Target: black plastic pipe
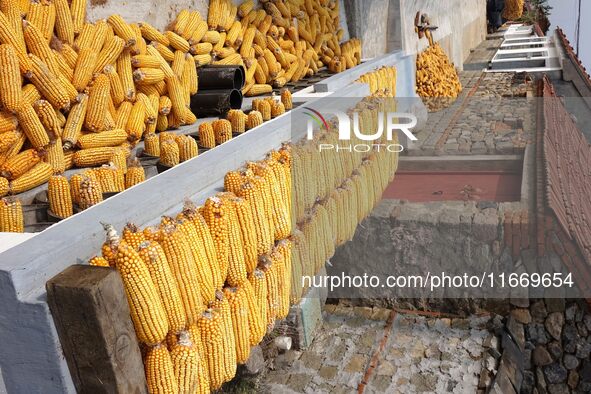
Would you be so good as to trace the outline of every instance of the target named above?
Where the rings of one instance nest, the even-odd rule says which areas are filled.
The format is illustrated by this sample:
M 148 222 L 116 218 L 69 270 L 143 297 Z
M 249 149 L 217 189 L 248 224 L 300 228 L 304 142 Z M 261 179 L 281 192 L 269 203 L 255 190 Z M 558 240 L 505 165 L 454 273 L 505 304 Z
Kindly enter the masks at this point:
M 226 89 L 235 89 L 240 90 L 244 87 L 245 81 L 245 71 L 243 66 L 239 65 L 210 65 L 197 68 L 198 78 L 198 84 L 199 90 Z
M 243 96 L 241 90 L 236 89 L 220 90 L 202 90 L 200 88 L 199 92 L 191 97 L 191 102 L 190 107 L 192 112 L 198 117 L 217 116 L 223 115 L 231 109 L 240 109 L 242 106 Z

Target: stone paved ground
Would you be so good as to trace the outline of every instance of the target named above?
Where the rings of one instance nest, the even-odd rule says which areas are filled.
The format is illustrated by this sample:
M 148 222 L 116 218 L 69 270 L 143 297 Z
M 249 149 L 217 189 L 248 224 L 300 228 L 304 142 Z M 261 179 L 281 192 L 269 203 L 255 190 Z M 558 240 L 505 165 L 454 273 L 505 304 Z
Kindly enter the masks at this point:
M 480 68 L 466 67 L 467 71 L 458 73 L 464 89 L 455 102 L 445 109 L 430 113 L 426 124 L 415 133 L 419 141 L 407 150 L 408 154 L 425 156 L 436 155 L 471 155 L 494 154 L 511 154 L 521 152 L 532 137 L 535 128 L 534 115 L 535 100 L 525 98 L 527 90 L 532 88 L 531 83 L 526 83 L 524 76 L 511 73 L 484 73 Z M 492 48 L 498 45 L 498 40 L 486 40 L 472 55 L 466 65 L 474 64 L 478 65 L 490 56 Z
M 484 327 L 487 318 L 454 319 L 428 318 L 411 315 L 398 315 L 389 331 L 390 335 L 378 357 L 378 362 L 365 387 L 365 393 L 401 392 L 406 393 L 441 392 L 472 393 L 477 392 L 479 377 L 483 362 L 483 342 L 489 334 Z M 267 393 L 349 393 L 356 392 L 373 356 L 385 336 L 389 311 L 381 309 L 373 311 L 369 308 L 348 308 L 328 306 L 330 312 L 324 311 L 325 322 L 310 348 L 303 352 L 290 351 L 281 355 L 275 360 L 274 369 L 268 372 L 257 391 Z

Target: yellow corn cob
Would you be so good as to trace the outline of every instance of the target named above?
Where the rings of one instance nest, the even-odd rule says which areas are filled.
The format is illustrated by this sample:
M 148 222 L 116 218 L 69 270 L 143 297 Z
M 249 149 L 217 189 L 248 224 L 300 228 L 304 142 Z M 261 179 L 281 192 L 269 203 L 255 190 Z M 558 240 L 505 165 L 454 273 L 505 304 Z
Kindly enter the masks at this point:
M 247 115 L 240 110 L 229 110 L 227 117 L 231 123 L 232 127 L 232 132 L 237 133 L 241 133 L 245 132 L 246 128 L 246 123 Z
M 255 84 L 249 90 L 246 94 L 246 96 L 253 97 L 251 96 L 256 96 L 264 94 L 272 93 L 273 89 L 271 85 L 265 84 Z
M 172 51 L 167 47 L 157 42 L 151 42 L 150 45 L 154 47 L 166 61 L 171 62 L 173 61 L 174 57 L 174 52 Z
M 219 310 L 222 318 L 223 335 L 225 340 L 223 342 L 223 350 L 224 354 L 223 363 L 224 379 L 227 381 L 231 380 L 235 375 L 237 367 L 236 358 L 236 347 L 232 323 L 232 318 L 231 309 L 227 299 L 220 290 L 218 293 L 218 299 L 211 305 L 215 308 Z
M 136 158 L 136 161 L 129 166 L 127 172 L 125 176 L 125 188 L 128 189 L 136 185 L 145 181 L 145 172 L 143 167 L 139 163 Z
M 76 64 L 78 55 L 76 51 L 70 46 L 66 44 L 59 45 L 55 45 L 55 53 L 60 55 L 63 60 L 67 65 L 70 69 L 74 69 Z
M 133 78 L 135 83 L 140 84 L 150 85 L 155 84 L 164 80 L 165 76 L 163 71 L 159 69 L 153 68 L 141 68 L 133 71 Z
M 134 81 L 133 76 L 133 72 L 131 64 L 131 56 L 128 50 L 124 50 L 119 57 L 116 62 L 117 73 L 121 79 L 121 83 L 125 94 L 126 100 L 130 101 L 134 101 L 136 93 Z
M 52 36 L 54 28 L 56 16 L 55 4 L 52 2 L 35 2 L 31 2 L 31 4 L 27 16 L 27 20 L 40 28 L 46 41 L 49 42 Z
M 222 321 L 222 317 L 217 310 L 208 309 L 200 317 L 197 323 L 204 349 L 204 360 L 206 361 L 211 388 L 213 390 L 219 389 L 225 381 L 224 366 L 224 325 Z
M 135 34 L 133 30 L 123 19 L 120 15 L 115 14 L 108 17 L 107 21 L 112 27 L 116 35 L 124 40 L 125 47 L 129 47 L 136 44 L 136 38 Z
M 49 178 L 53 175 L 53 168 L 50 164 L 43 162 L 39 162 L 25 173 L 11 182 L 10 187 L 11 193 L 16 194 L 30 190 L 47 182 Z
M 212 125 L 214 132 L 216 144 L 219 145 L 230 140 L 232 137 L 232 126 L 230 122 L 224 119 L 213 121 Z
M 22 129 L 31 143 L 35 148 L 40 149 L 48 145 L 50 141 L 48 135 L 34 109 L 31 105 L 22 105 L 17 114 L 17 118 Z
M 175 276 L 180 293 L 187 318 L 187 324 L 195 323 L 203 310 L 203 305 L 199 287 L 197 268 L 192 255 L 185 235 L 177 228 L 173 224 L 162 227 L 161 235 L 159 242 L 163 249 L 172 271 Z
M 123 101 L 119 107 L 115 121 L 115 129 L 125 129 L 130 115 L 133 108 L 133 104 L 128 101 Z
M 100 165 L 108 163 L 115 149 L 116 148 L 110 147 L 103 147 L 99 148 L 82 149 L 76 152 L 73 159 L 76 166 L 81 167 L 91 167 Z
M 52 140 L 57 138 L 61 139 L 62 135 L 62 128 L 56 112 L 49 102 L 42 100 L 37 100 L 33 105 L 33 107 L 38 116 L 39 119 L 47 132 L 48 136 L 50 136 Z
M 4 198 L 0 200 L 0 232 L 7 232 L 24 233 L 24 223 L 22 205 L 20 199 Z
M 159 137 L 155 134 L 147 134 L 144 140 L 144 151 L 147 155 L 155 157 L 159 157 L 160 155 L 160 144 Z
M 263 122 L 263 118 L 261 113 L 257 111 L 251 111 L 248 115 L 248 117 L 246 123 L 246 129 L 249 130 L 256 127 L 260 126 Z
M 271 117 L 274 118 L 284 114 L 285 112 L 285 108 L 282 102 L 274 101 L 271 105 Z
M 131 58 L 132 65 L 137 68 L 154 68 L 159 69 L 161 62 L 157 57 L 147 54 L 145 55 L 136 55 Z
M 27 149 L 5 161 L 0 168 L 0 175 L 9 180 L 13 180 L 21 176 L 31 169 L 34 166 L 41 161 L 41 159 L 37 151 L 33 149 Z
M 110 64 L 114 64 L 122 53 L 124 52 L 125 43 L 123 39 L 117 36 L 113 36 L 106 42 L 102 50 L 98 55 L 96 63 L 93 72 L 96 73 L 102 72 L 105 67 Z
M 243 289 L 239 287 L 229 288 L 224 289 L 224 293 L 230 305 L 232 321 L 233 332 L 235 340 L 235 344 L 236 360 L 238 364 L 242 364 L 246 362 L 250 354 L 250 336 L 248 314 L 249 310 L 246 295 Z
M 158 117 L 156 124 L 156 130 L 160 132 L 162 132 L 168 130 L 169 127 L 168 122 L 168 116 L 166 115 L 159 114 Z
M 198 131 L 199 139 L 199 145 L 204 148 L 210 149 L 215 147 L 216 143 L 215 134 L 211 123 L 206 122 L 199 125 L 199 133 Z
M 106 131 L 99 133 L 91 133 L 84 135 L 78 139 L 78 146 L 83 149 L 97 148 L 104 147 L 113 147 L 118 146 L 122 144 L 126 141 L 128 136 L 125 130 L 121 129 L 114 129 L 112 130 Z
M 102 267 L 110 267 L 109 263 L 104 257 L 100 256 L 93 256 L 89 261 L 89 265 L 93 266 Z
M 197 24 L 195 28 L 191 33 L 191 35 L 188 39 L 189 44 L 192 45 L 198 45 L 203 39 L 204 38 L 208 31 L 208 26 L 206 21 L 201 20 Z
M 264 121 L 269 121 L 271 118 L 271 105 L 269 101 L 267 100 L 262 100 L 257 103 L 260 103 L 256 106 L 256 110 L 260 112 Z
M 107 65 L 104 69 L 104 73 L 108 76 L 110 84 L 110 89 L 111 101 L 117 108 L 126 100 L 125 94 L 121 80 L 115 68 L 111 65 Z
M 93 47 L 96 29 L 96 25 L 89 23 L 84 23 L 79 34 L 77 36 L 75 40 L 74 46 L 78 51 L 89 48 Z
M 283 89 L 281 92 L 281 101 L 283 104 L 285 109 L 290 111 L 293 107 L 292 99 L 292 95 L 290 91 L 287 89 Z
M 56 11 L 56 17 L 55 28 L 57 37 L 63 42 L 71 45 L 74 41 L 74 28 L 73 17 L 70 11 L 67 0 L 54 0 L 55 7 Z
M 2 138 L 0 138 L 0 152 L 5 152 L 9 151 L 12 147 L 21 137 L 21 132 L 15 129 L 13 129 L 2 133 Z
M 183 84 L 188 87 L 188 91 L 189 95 L 195 95 L 198 91 L 198 76 L 196 68 L 196 63 L 194 57 L 189 54 L 186 54 L 186 59 L 183 74 Z
M 234 21 L 231 26 L 227 33 L 225 41 L 225 44 L 231 47 L 235 45 L 235 44 L 240 46 L 241 42 L 239 42 L 240 34 L 242 30 L 242 26 L 240 22 L 238 21 Z
M 66 161 L 61 140 L 62 139 L 58 138 L 51 143 L 46 150 L 46 154 L 45 161 L 51 165 L 55 174 L 61 174 L 65 172 L 67 168 Z
M 160 163 L 168 167 L 174 167 L 180 163 L 180 156 L 179 147 L 175 141 L 165 141 L 160 144 Z
M 145 22 L 140 22 L 139 25 L 142 35 L 146 41 L 154 41 L 166 46 L 171 45 L 167 37 L 152 26 Z
M 172 104 L 170 98 L 167 96 L 160 96 L 159 101 L 159 107 L 158 112 L 163 115 L 168 115 L 170 112 Z
M 23 95 L 21 87 L 22 83 L 20 74 L 18 61 L 15 50 L 11 45 L 5 44 L 0 45 L 0 66 L 2 70 L 2 75 L 0 79 L 0 99 L 4 108 L 13 113 L 18 110 L 23 100 Z
M 185 95 L 185 91 L 179 78 L 175 76 L 174 78 L 167 78 L 166 81 L 168 92 L 172 105 L 173 112 L 177 113 L 177 116 L 185 113 L 186 105 Z
M 162 394 L 179 393 L 179 388 L 175 377 L 174 368 L 171 356 L 166 346 L 159 344 L 155 346 L 148 348 L 144 361 L 145 372 L 149 393 Z
M 86 1 L 82 0 L 72 0 L 70 6 L 70 10 L 72 18 L 74 33 L 78 34 L 82 28 L 85 19 L 86 13 Z
M 179 35 L 171 31 L 168 31 L 165 33 L 170 43 L 170 46 L 176 50 L 179 50 L 185 53 L 189 52 L 190 46 L 189 42 L 185 39 Z
M 190 53 L 194 55 L 209 55 L 213 49 L 213 45 L 210 43 L 200 43 L 193 45 L 190 50 Z
M 134 103 L 129 116 L 125 129 L 127 133 L 130 140 L 135 141 L 141 139 L 145 129 L 145 118 L 146 108 L 143 102 L 139 100 Z
M 220 266 L 221 277 L 226 279 L 229 266 L 229 262 L 230 244 L 229 245 L 228 208 L 229 204 L 216 197 L 207 198 L 203 211 L 203 216 L 209 228 L 210 229 L 216 252 L 216 258 L 219 268 Z
M 79 191 L 78 204 L 82 210 L 87 209 L 103 201 L 103 193 L 101 189 L 100 185 L 96 179 L 91 178 L 87 176 L 83 176 L 79 187 Z M 72 186 L 72 192 L 74 189 Z
M 80 51 L 78 56 L 73 78 L 72 83 L 78 91 L 83 92 L 86 88 L 92 79 L 94 69 L 96 65 L 97 59 L 97 54 L 94 50 L 89 48 L 85 48 Z
M 88 102 L 88 109 L 85 121 L 85 126 L 89 131 L 98 132 L 105 130 L 105 119 L 108 109 L 108 105 L 110 97 L 110 82 L 108 77 L 101 73 L 95 80 L 90 90 Z
M 31 81 L 46 100 L 50 102 L 56 109 L 67 110 L 70 108 L 70 101 L 68 93 L 57 76 L 50 71 L 45 63 L 35 55 L 29 55 L 31 61 L 32 69 Z
M 64 143 L 64 149 L 69 149 L 75 145 L 81 132 L 82 127 L 86 116 L 88 105 L 88 95 L 84 94 L 80 94 L 78 97 L 78 102 L 72 106 L 72 108 L 68 115 L 66 123 L 63 130 L 62 139 Z
M 187 325 L 187 317 L 183 305 L 181 295 L 177 286 L 175 278 L 167 260 L 165 253 L 161 246 L 156 241 L 145 241 L 139 244 L 139 254 L 149 271 L 152 279 L 163 302 L 167 317 L 169 328 L 172 332 L 177 333 L 185 329 Z
M 216 30 L 221 22 L 223 10 L 223 0 L 210 0 L 208 12 L 208 16 L 207 20 L 209 29 Z
M 182 9 L 177 15 L 176 19 L 173 23 L 173 27 L 175 31 L 179 33 L 185 30 L 185 29 L 188 24 L 191 17 L 191 11 L 187 9 Z
M 208 30 L 203 36 L 201 40 L 201 42 L 205 42 L 210 43 L 213 45 L 215 45 L 221 41 L 221 36 L 219 32 L 212 30 Z
M 135 54 L 145 55 L 147 51 L 147 46 L 146 42 L 142 36 L 142 33 L 140 28 L 138 24 L 136 23 L 135 23 L 130 25 L 134 33 L 136 41 L 135 45 L 131 48 L 131 52 Z
M 21 11 L 18 0 L 8 0 L 0 3 L 0 10 L 7 18 L 10 22 L 17 36 L 19 42 L 24 45 L 24 40 L 21 21 L 22 21 Z
M 146 240 L 144 233 L 134 224 L 130 222 L 128 222 L 123 229 L 121 239 L 134 249 L 140 252 L 140 247 Z M 144 256 L 140 255 L 149 269 L 150 262 L 145 260 Z M 154 277 L 151 271 L 151 276 L 154 281 L 154 283 L 158 286 Z
M 212 61 L 212 56 L 209 54 L 205 54 L 201 55 L 198 55 L 194 56 L 195 61 L 197 66 L 202 66 L 210 64 Z
M 48 199 L 51 212 L 55 215 L 61 218 L 66 218 L 73 215 L 73 208 L 70 187 L 66 177 L 59 175 L 49 177 L 48 186 Z
M 10 190 L 9 187 L 9 183 L 8 179 L 1 177 L 0 178 L 0 197 L 3 197 L 8 194 Z
M 172 62 L 172 69 L 174 74 L 179 78 L 181 78 L 184 69 L 185 59 L 185 53 L 181 51 L 177 50 L 174 54 L 174 58 Z
M 17 119 L 14 115 L 4 111 L 0 111 L 0 134 L 15 130 L 18 124 L 18 120 Z M 2 143 L 0 143 L 0 153 L 3 149 L 2 148 Z
M 101 189 L 103 193 L 116 193 L 120 192 L 124 190 L 124 175 L 122 170 L 110 163 L 93 170 L 96 177 L 99 182 Z
M 150 345 L 155 345 L 162 342 L 165 339 L 168 328 L 165 311 L 162 302 L 158 296 L 157 290 L 150 276 L 149 270 L 144 264 L 137 252 L 124 243 L 120 243 L 117 248 L 117 254 L 116 267 L 121 274 L 137 336 L 140 342 Z
M 180 162 L 184 162 L 198 156 L 198 147 L 195 139 L 191 137 L 187 136 L 179 136 L 176 138 L 176 142 L 179 148 L 179 158 Z

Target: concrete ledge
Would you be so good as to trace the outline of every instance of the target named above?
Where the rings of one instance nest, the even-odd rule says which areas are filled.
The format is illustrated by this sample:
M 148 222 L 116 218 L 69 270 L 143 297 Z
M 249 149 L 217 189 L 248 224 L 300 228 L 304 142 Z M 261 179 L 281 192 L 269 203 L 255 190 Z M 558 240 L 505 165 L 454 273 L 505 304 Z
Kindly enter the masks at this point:
M 519 155 L 473 155 L 469 156 L 404 156 L 400 156 L 398 171 L 494 171 L 500 171 L 521 173 L 523 165 L 523 156 Z

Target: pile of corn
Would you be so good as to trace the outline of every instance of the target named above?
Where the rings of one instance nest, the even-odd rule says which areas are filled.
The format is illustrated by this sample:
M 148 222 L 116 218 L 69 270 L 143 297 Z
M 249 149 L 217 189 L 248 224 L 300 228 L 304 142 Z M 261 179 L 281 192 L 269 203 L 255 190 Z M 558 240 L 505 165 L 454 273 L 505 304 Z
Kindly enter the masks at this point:
M 46 183 L 53 174 L 60 174 L 72 167 L 95 167 L 110 163 L 117 148 L 128 152 L 143 137 L 197 121 L 188 107 L 191 95 L 198 90 L 196 66 L 208 64 L 243 64 L 246 69 L 247 82 L 243 93 L 250 95 L 269 93 L 272 89 L 314 74 L 323 65 L 338 73 L 361 62 L 361 43 L 356 39 L 340 44 L 343 32 L 339 27 L 338 1 L 332 0 L 293 0 L 266 2 L 257 10 L 252 0 L 235 7 L 229 0 L 212 0 L 206 21 L 197 11 L 182 10 L 167 31 L 162 33 L 147 23 L 126 23 L 118 14 L 92 24 L 85 21 L 86 1 L 44 0 L 32 2 L 7 1 L 0 8 L 0 65 L 4 73 L 0 83 L 0 99 L 3 109 L 0 113 L 0 162 L 2 174 L 0 181 L 0 196 L 20 193 Z M 26 151 L 30 160 L 15 157 Z
M 377 95 L 381 94 L 385 97 L 395 97 L 397 77 L 397 71 L 395 67 L 390 66 L 386 66 L 375 71 L 364 74 L 358 80 L 358 82 L 365 83 L 369 85 L 371 95 Z
M 525 2 L 524 0 L 505 0 L 505 4 L 502 15 L 503 18 L 510 21 L 517 21 L 522 17 L 524 8 Z
M 344 32 L 339 23 L 339 2 L 335 0 L 278 0 L 261 2 L 262 8 L 255 9 L 254 0 L 247 0 L 239 6 L 234 6 L 231 0 L 211 0 L 208 15 L 208 25 L 210 30 L 218 30 L 221 38 L 214 46 L 211 56 L 222 64 L 243 64 L 247 71 L 246 85 L 243 91 L 246 96 L 253 96 L 271 92 L 273 87 L 282 87 L 288 82 L 295 82 L 307 76 L 313 75 L 324 65 L 334 72 L 340 72 L 353 67 L 361 62 L 361 43 L 357 38 L 341 44 Z
M 447 107 L 456 100 L 462 88 L 457 71 L 439 44 L 434 44 L 417 56 L 416 67 L 416 89 L 417 93 L 423 100 L 430 111 L 437 111 Z

